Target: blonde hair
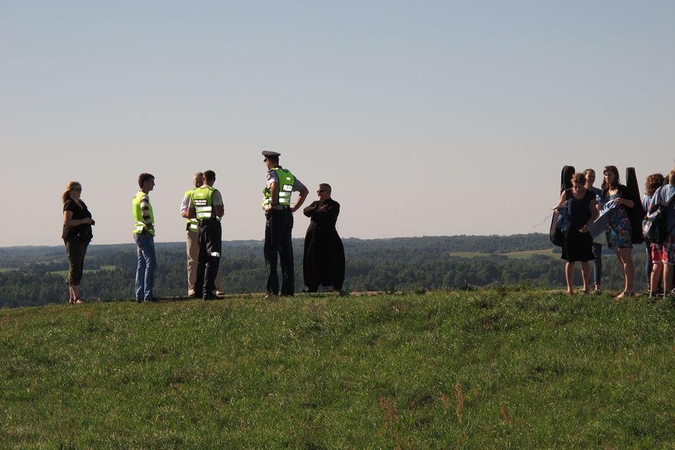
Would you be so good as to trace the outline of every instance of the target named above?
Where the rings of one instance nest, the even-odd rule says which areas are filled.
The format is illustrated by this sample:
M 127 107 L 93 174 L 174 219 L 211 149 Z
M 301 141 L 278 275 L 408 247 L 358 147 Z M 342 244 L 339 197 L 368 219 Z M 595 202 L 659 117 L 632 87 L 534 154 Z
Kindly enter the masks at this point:
M 82 187 L 80 183 L 76 181 L 71 181 L 69 182 L 68 182 L 64 191 L 62 194 L 62 202 L 65 204 L 68 199 L 70 199 L 70 193 L 74 187 Z

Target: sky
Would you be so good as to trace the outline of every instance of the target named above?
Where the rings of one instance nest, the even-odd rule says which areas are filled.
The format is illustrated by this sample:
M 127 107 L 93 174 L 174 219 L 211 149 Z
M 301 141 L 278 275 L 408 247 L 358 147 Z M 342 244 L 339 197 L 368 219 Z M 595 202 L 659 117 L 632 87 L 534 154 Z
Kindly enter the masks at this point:
M 387 0 L 296 1 L 158 0 L 74 1 L 0 0 L 0 120 L 1 182 L 6 214 L 1 222 L 0 246 L 61 245 L 62 193 L 70 179 L 82 183 L 82 196 L 96 220 L 94 244 L 132 243 L 131 200 L 138 191 L 137 178 L 142 171 L 156 175 L 156 188 L 150 195 L 156 217 L 156 242 L 184 242 L 185 224 L 178 210 L 195 171 L 214 170 L 225 205 L 223 240 L 264 239 L 264 217 L 260 206 L 266 173 L 261 150 L 280 151 L 282 164 L 310 189 L 309 205 L 320 182 L 330 183 L 341 210 L 337 228 L 343 238 L 369 239 L 422 236 L 503 235 L 548 231 L 550 209 L 559 197 L 560 171 L 565 164 L 602 171 L 603 166 L 635 167 L 642 187 L 648 174 L 668 171 L 675 166 L 675 2 L 669 0 L 469 1 Z M 303 238 L 309 219 L 297 211 L 293 236 Z

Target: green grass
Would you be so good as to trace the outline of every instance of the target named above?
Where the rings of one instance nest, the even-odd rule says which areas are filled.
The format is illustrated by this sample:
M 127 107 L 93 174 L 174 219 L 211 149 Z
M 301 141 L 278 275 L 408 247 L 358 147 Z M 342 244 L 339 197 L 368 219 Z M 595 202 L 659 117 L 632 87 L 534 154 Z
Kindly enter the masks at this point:
M 268 301 L 256 296 L 233 297 L 212 302 L 182 301 L 142 304 L 122 302 L 0 310 L 0 448 L 54 449 L 444 449 L 675 448 L 675 335 L 675 306 L 638 296 L 618 303 L 609 296 L 565 296 L 560 293 L 503 289 L 357 297 L 301 296 Z

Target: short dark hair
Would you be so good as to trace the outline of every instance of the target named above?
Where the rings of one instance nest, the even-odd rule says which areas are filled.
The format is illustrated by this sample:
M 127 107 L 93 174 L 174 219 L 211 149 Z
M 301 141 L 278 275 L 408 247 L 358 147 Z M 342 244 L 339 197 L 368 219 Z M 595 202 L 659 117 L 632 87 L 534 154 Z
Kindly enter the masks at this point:
M 215 181 L 216 177 L 216 175 L 214 171 L 212 170 L 207 170 L 203 172 L 204 180 L 208 182 L 212 182 Z
M 147 181 L 155 178 L 154 175 L 153 175 L 149 173 L 141 173 L 138 178 L 138 182 L 139 188 L 143 188 L 144 183 Z

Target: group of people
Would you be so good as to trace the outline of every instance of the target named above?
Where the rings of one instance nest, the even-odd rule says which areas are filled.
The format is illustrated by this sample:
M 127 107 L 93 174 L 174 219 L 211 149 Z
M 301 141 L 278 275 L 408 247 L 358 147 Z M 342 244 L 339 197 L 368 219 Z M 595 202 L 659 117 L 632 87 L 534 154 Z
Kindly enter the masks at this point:
M 216 175 L 214 171 L 209 170 L 193 175 L 193 188 L 186 191 L 180 209 L 181 216 L 186 219 L 188 297 L 214 300 L 222 290 L 222 277 L 220 273 L 220 261 L 222 249 L 222 234 L 221 221 L 224 214 L 223 196 L 214 186 Z M 265 217 L 264 255 L 267 271 L 266 296 L 293 296 L 295 292 L 294 264 L 292 242 L 293 215 L 305 202 L 310 191 L 290 172 L 279 164 L 280 153 L 266 150 L 262 152 L 267 172 L 262 204 Z M 331 198 L 332 188 L 328 183 L 321 183 L 317 190 L 318 199 L 302 210 L 311 221 L 305 236 L 303 267 L 304 280 L 308 292 L 317 292 L 321 286 L 342 292 L 345 273 L 345 261 L 344 248 L 336 227 L 341 205 Z M 154 294 L 154 281 L 157 264 L 154 242 L 155 232 L 155 220 L 149 193 L 155 188 L 155 177 L 148 173 L 141 173 L 138 178 L 139 191 L 132 200 L 132 213 L 134 221 L 133 237 L 137 247 L 137 264 L 134 293 L 137 302 L 153 302 L 157 300 Z M 83 303 L 79 290 L 82 277 L 85 254 L 93 235 L 92 227 L 95 223 L 85 203 L 80 199 L 82 188 L 80 183 L 71 180 L 62 195 L 63 205 L 63 238 L 68 256 L 69 270 L 67 281 L 71 304 Z M 298 193 L 296 201 L 291 198 L 294 191 Z M 281 269 L 281 282 L 278 273 L 278 262 Z
M 566 218 L 561 258 L 565 261 L 566 294 L 572 294 L 576 262 L 581 262 L 582 293 L 591 293 L 590 261 L 594 262 L 594 293 L 601 293 L 602 246 L 606 245 L 616 253 L 624 280 L 623 290 L 615 297 L 619 299 L 635 295 L 634 286 L 635 271 L 632 257 L 633 233 L 629 212 L 632 208 L 642 208 L 644 215 L 656 204 L 666 205 L 675 194 L 675 169 L 671 170 L 667 178 L 660 174 L 654 174 L 647 177 L 646 188 L 641 205 L 632 199 L 626 186 L 620 183 L 618 169 L 614 166 L 606 166 L 603 170 L 603 181 L 600 189 L 594 186 L 596 176 L 594 169 L 587 169 L 583 172 L 574 173 L 571 178 L 572 187 L 563 191 L 555 208 Z M 675 208 L 666 208 L 666 221 L 669 234 L 662 244 L 646 243 L 649 296 L 669 295 L 673 286 L 673 266 L 675 262 Z

